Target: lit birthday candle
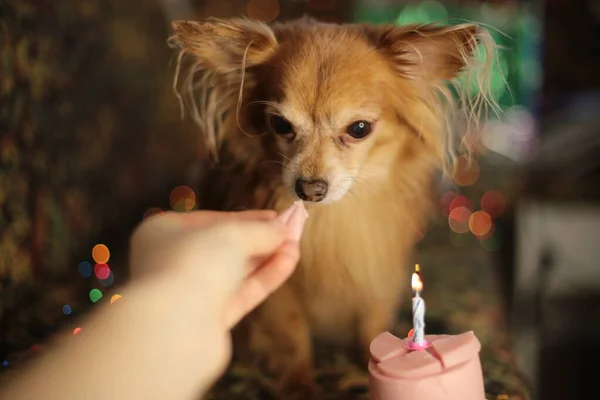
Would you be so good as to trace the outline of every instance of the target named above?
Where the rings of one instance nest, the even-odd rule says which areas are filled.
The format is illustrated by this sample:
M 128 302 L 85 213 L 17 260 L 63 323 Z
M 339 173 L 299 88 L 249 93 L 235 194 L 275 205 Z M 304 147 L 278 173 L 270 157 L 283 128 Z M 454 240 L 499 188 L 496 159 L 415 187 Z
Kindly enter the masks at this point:
M 411 285 L 415 295 L 412 300 L 413 322 L 414 335 L 412 341 L 415 346 L 427 346 L 427 343 L 425 339 L 425 301 L 421 298 L 420 293 L 423 287 L 420 275 L 420 268 L 418 264 L 415 267 L 415 271 L 412 275 Z

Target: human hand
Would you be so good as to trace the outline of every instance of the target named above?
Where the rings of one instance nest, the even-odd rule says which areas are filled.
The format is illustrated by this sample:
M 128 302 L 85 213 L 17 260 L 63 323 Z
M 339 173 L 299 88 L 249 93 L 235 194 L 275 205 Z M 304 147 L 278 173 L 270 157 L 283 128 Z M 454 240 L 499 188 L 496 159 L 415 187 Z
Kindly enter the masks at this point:
M 188 283 L 192 293 L 199 293 L 203 296 L 197 299 L 198 305 L 204 307 L 202 315 L 211 310 L 221 314 L 224 327 L 228 330 L 283 283 L 292 273 L 299 259 L 299 239 L 307 215 L 301 202 L 297 202 L 278 217 L 274 211 L 217 212 L 203 211 L 182 214 L 169 212 L 160 214 L 143 222 L 133 235 L 131 243 L 131 271 L 133 280 L 155 275 L 168 279 L 175 277 L 184 285 Z M 195 301 L 192 295 L 188 301 Z

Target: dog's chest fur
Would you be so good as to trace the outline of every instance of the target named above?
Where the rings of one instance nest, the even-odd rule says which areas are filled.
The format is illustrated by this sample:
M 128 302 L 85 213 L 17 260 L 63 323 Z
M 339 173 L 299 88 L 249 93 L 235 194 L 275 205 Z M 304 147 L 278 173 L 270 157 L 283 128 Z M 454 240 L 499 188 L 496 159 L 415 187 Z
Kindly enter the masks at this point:
M 367 313 L 377 302 L 395 302 L 404 292 L 407 279 L 404 275 L 419 224 L 422 217 L 422 209 L 413 207 L 412 194 L 402 193 L 401 188 L 391 183 L 376 190 L 368 187 L 357 188 L 342 201 L 329 205 L 309 205 L 309 215 L 303 236 L 301 248 L 302 258 L 298 269 L 291 282 L 308 315 L 313 334 L 324 339 L 335 337 L 337 341 L 355 331 L 354 324 L 361 314 Z
M 346 341 L 356 330 L 354 325 L 361 314 L 369 311 L 377 302 L 396 302 L 408 288 L 407 267 L 416 235 L 427 214 L 433 169 L 428 161 L 416 159 L 399 165 L 388 165 L 377 181 L 364 176 L 342 200 L 329 204 L 306 204 L 309 215 L 302 238 L 300 266 L 288 284 L 292 287 L 307 316 L 313 335 L 326 340 Z M 201 193 L 202 208 L 228 210 L 270 208 L 280 211 L 288 207 L 294 199 L 281 183 L 280 173 L 267 163 L 258 168 L 217 166 L 206 173 Z

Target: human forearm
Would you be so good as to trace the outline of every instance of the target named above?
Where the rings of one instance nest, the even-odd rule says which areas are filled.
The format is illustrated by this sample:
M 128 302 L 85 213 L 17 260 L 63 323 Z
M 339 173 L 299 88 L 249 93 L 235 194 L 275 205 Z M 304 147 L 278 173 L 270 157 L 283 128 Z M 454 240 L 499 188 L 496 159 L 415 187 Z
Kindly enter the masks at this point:
M 185 295 L 176 281 L 168 279 L 156 279 L 137 283 L 123 289 L 121 300 L 111 305 L 106 304 L 100 307 L 83 323 L 81 332 L 77 335 L 62 334 L 57 337 L 55 343 L 4 390 L 0 390 L 0 398 L 19 400 L 24 399 L 112 399 L 116 400 L 149 399 L 190 399 L 208 387 L 220 371 L 222 365 L 214 365 L 215 361 L 227 358 L 211 353 L 226 346 L 208 346 L 201 338 L 207 329 L 220 329 L 214 324 L 207 323 L 214 317 L 198 315 L 187 315 L 183 318 L 180 313 L 187 313 Z M 173 329 L 180 333 L 177 341 L 173 340 Z

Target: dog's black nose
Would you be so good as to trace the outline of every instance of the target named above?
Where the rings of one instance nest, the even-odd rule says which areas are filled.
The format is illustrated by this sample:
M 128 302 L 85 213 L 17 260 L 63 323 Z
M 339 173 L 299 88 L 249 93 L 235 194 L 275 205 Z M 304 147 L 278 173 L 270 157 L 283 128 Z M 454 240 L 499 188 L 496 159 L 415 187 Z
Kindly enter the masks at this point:
M 325 197 L 327 193 L 328 189 L 328 184 L 326 181 L 318 179 L 314 180 L 309 180 L 298 178 L 295 184 L 295 189 L 296 193 L 300 199 L 307 201 L 317 202 L 322 201 Z

